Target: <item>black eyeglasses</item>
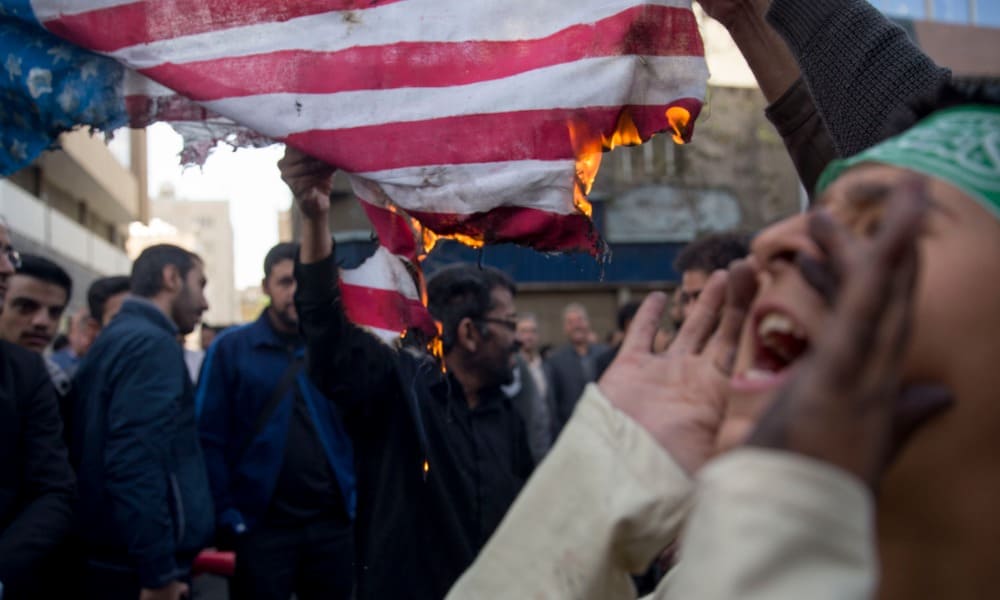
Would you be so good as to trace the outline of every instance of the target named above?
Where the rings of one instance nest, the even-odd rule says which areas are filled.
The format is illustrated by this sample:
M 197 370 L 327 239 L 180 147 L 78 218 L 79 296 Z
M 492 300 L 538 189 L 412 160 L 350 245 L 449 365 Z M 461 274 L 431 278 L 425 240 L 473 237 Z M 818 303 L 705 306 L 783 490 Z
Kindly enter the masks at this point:
M 509 331 L 514 332 L 516 331 L 517 322 L 513 320 L 494 318 L 481 317 L 476 319 L 477 321 L 490 323 L 494 323 L 506 327 Z
M 22 265 L 20 253 L 11 246 L 9 245 L 0 248 L 0 254 L 5 255 L 15 270 L 20 269 Z

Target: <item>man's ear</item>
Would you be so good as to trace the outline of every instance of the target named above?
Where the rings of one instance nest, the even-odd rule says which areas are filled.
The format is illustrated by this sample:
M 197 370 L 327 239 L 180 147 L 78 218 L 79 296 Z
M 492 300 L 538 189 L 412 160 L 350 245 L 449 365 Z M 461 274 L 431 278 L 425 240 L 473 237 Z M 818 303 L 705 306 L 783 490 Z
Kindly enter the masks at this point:
M 163 290 L 170 292 L 176 292 L 183 288 L 183 280 L 176 265 L 169 264 L 164 266 L 162 271 L 163 285 Z
M 466 317 L 460 321 L 456 329 L 456 345 L 469 353 L 473 353 L 477 350 L 481 337 L 477 328 L 471 318 Z
M 268 287 L 268 277 L 265 276 L 261 281 L 261 288 L 263 292 L 266 296 L 270 296 L 269 290 Z

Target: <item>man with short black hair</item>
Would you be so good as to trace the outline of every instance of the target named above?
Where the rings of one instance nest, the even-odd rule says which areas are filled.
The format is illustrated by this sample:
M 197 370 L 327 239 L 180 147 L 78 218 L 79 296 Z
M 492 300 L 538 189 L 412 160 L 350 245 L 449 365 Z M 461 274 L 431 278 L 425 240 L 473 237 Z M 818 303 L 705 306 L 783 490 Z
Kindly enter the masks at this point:
M 398 598 L 439 600 L 473 559 L 503 517 L 533 468 L 524 423 L 500 388 L 511 381 L 516 349 L 514 285 L 501 271 L 461 264 L 439 270 L 427 282 L 429 313 L 441 323 L 445 371 L 424 349 L 391 347 L 347 320 L 340 295 L 338 267 L 327 225 L 333 169 L 289 148 L 279 166 L 305 218 L 300 263 L 296 265 L 296 304 L 306 342 L 308 372 L 318 386 L 342 410 L 355 446 L 358 497 L 356 526 L 358 599 Z
M 353 457 L 350 442 L 335 406 L 316 389 L 301 368 L 305 347 L 294 302 L 297 244 L 281 243 L 271 249 L 265 259 L 262 289 L 271 302 L 254 323 L 224 333 L 208 348 L 197 395 L 200 433 L 215 504 L 219 544 L 236 550 L 236 572 L 232 581 L 234 599 L 287 600 L 294 594 L 302 600 L 348 598 L 352 589 L 354 485 Z
M 79 396 L 72 422 L 71 453 L 79 473 L 81 534 L 86 550 L 86 580 L 79 585 L 82 597 L 106 600 L 176 600 L 187 594 L 192 559 L 210 542 L 214 527 L 212 503 L 195 421 L 194 392 L 176 336 L 191 333 L 206 308 L 204 265 L 198 256 L 177 246 L 159 245 L 145 249 L 134 262 L 131 280 L 132 296 L 125 300 L 117 316 L 104 328 L 80 367 L 76 380 Z
M 72 280 L 63 268 L 43 256 L 27 254 L 21 256 L 20 265 L 8 282 L 8 289 L 4 299 L 3 311 L 0 315 L 0 338 L 22 346 L 29 350 L 40 353 L 48 347 L 57 333 L 60 321 L 72 294 Z
M 94 281 L 88 289 L 87 296 L 88 307 L 92 318 L 97 324 L 99 329 L 105 327 L 118 312 L 125 299 L 129 294 L 130 288 L 130 280 L 128 276 L 119 275 L 100 278 Z
M 709 277 L 716 270 L 727 269 L 733 261 L 746 257 L 749 252 L 749 235 L 737 232 L 726 232 L 706 236 L 691 242 L 681 250 L 675 261 L 675 270 L 681 274 L 680 292 L 678 297 L 683 318 L 687 318 Z
M 46 369 L 39 355 L 0 339 L 0 454 L 3 458 L 0 462 L 0 597 L 10 600 L 44 597 L 44 570 L 54 553 L 71 529 L 74 478 L 61 435 L 62 430 L 57 401 Z M 0 303 L 4 300 L 9 281 L 20 264 L 20 257 L 11 245 L 5 221 L 0 216 Z

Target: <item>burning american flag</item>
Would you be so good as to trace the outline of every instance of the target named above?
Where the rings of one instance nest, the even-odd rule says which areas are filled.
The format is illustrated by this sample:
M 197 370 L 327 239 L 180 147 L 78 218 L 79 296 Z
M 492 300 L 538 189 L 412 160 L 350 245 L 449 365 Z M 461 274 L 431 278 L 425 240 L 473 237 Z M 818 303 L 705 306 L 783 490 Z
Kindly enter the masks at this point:
M 660 131 L 685 140 L 702 104 L 707 76 L 702 44 L 689 0 L 584 0 L 537 2 L 521 0 L 1 0 L 0 86 L 6 110 L 0 111 L 0 167 L 5 175 L 27 164 L 63 130 L 81 123 L 104 129 L 168 120 L 186 137 L 186 161 L 199 162 L 220 138 L 239 145 L 286 143 L 345 170 L 379 237 L 381 247 L 366 270 L 344 276 L 348 285 L 403 295 L 377 318 L 349 305 L 352 318 L 389 336 L 405 323 L 427 323 L 409 310 L 420 294 L 397 260 L 415 261 L 441 236 L 475 245 L 513 241 L 545 251 L 599 251 L 601 242 L 590 221 L 586 195 L 596 175 L 601 153 L 616 145 L 641 143 Z

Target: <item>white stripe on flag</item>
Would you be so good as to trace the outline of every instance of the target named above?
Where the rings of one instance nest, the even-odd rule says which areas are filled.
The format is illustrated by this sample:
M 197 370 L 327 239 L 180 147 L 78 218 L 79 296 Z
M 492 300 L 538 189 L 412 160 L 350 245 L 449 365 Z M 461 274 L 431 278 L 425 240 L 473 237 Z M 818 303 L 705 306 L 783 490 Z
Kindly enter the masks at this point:
M 134 4 L 137 0 L 31 0 L 31 6 L 36 18 L 42 22 L 57 18 L 62 15 L 74 15 L 112 7 Z
M 391 291 L 397 291 L 405 297 L 414 300 L 420 300 L 420 295 L 412 277 L 404 265 L 402 258 L 392 254 L 385 248 L 380 246 L 373 255 L 355 269 L 341 270 L 341 281 L 347 284 Z
M 504 79 L 446 88 L 413 88 L 322 94 L 268 94 L 206 102 L 202 105 L 218 113 L 241 121 L 270 137 L 284 137 L 294 133 L 316 130 L 332 130 L 469 115 L 560 108 L 615 106 L 632 104 L 665 105 L 676 98 L 703 97 L 707 73 L 704 61 L 701 57 L 657 57 L 641 58 L 606 57 L 574 62 L 528 72 Z M 620 83 L 631 79 L 635 61 L 644 60 L 643 68 L 677 74 L 675 78 L 657 78 L 636 89 L 622 89 Z M 579 83 L 565 86 L 565 82 Z
M 263 23 L 151 42 L 114 51 L 110 55 L 137 69 L 149 68 L 164 63 L 176 64 L 284 50 L 303 49 L 322 52 L 335 51 L 357 46 L 379 46 L 405 42 L 439 42 L 527 40 L 548 36 L 569 27 L 610 17 L 634 6 L 655 5 L 689 9 L 689 0 L 634 0 L 615 2 L 604 0 L 577 0 L 573 2 L 539 2 L 523 0 L 523 7 L 511 6 L 519 3 L 502 0 L 480 0 L 461 2 L 443 2 L 439 0 L 410 0 L 359 11 L 329 12 L 276 23 Z M 460 28 L 445 25 L 462 24 Z
M 559 214 L 572 214 L 578 212 L 572 201 L 574 188 L 574 160 L 538 161 L 527 160 L 495 163 L 477 163 L 461 165 L 435 165 L 395 169 L 357 174 L 351 178 L 355 193 L 361 199 L 376 205 L 382 205 L 377 188 L 392 198 L 394 203 L 405 210 L 419 210 L 438 213 L 469 214 L 483 212 L 499 206 L 512 206 L 533 208 Z M 510 190 L 523 186 L 525 182 L 531 182 L 532 193 L 512 196 Z

